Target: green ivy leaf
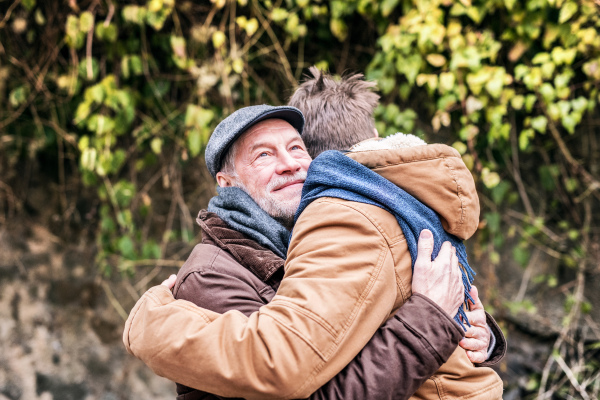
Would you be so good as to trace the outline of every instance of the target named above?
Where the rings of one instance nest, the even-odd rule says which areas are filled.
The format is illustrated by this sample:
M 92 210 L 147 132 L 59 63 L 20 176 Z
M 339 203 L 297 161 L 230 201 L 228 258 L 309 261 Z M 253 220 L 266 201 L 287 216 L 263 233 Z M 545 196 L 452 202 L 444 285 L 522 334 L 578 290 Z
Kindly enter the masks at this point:
M 94 25 L 94 17 L 92 13 L 88 11 L 85 11 L 80 15 L 79 20 L 79 30 L 84 33 L 87 33 Z
M 200 152 L 202 145 L 202 137 L 201 133 L 199 129 L 192 129 L 188 131 L 188 148 L 190 152 L 193 157 L 197 156 Z
M 544 134 L 546 132 L 547 124 L 548 122 L 546 117 L 542 115 L 541 115 L 531 119 L 531 127 L 540 133 Z
M 271 19 L 275 22 L 280 22 L 286 19 L 289 15 L 288 11 L 282 8 L 274 8 L 271 12 L 270 17 L 271 15 Z
M 562 24 L 566 22 L 577 12 L 578 8 L 578 7 L 576 3 L 572 1 L 567 1 L 569 2 L 564 3 L 560 10 L 558 22 Z
M 132 260 L 136 259 L 135 247 L 132 239 L 128 236 L 122 236 L 118 241 L 117 246 L 121 255 L 127 259 Z

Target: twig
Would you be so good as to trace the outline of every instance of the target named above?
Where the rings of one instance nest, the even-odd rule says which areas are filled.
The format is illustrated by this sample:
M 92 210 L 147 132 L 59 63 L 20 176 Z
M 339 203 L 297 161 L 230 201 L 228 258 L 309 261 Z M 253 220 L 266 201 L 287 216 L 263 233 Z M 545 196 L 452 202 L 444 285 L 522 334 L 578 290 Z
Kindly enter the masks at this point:
M 16 0 L 8 9 L 4 17 L 0 23 L 0 29 L 4 28 L 4 27 L 6 23 L 9 19 L 14 8 L 22 1 L 20 0 Z
M 87 79 L 92 81 L 93 75 L 92 52 L 92 47 L 94 31 L 95 21 L 95 17 L 92 25 L 87 34 L 86 51 L 86 65 Z M 93 15 L 95 16 L 95 12 Z
M 251 78 L 259 84 L 258 87 L 259 87 L 269 96 L 271 104 L 278 104 L 279 102 L 278 96 L 273 92 L 253 69 L 252 67 L 248 66 L 247 71 Z
M 526 232 L 521 226 L 515 225 L 516 228 L 521 234 L 529 243 L 534 245 L 543 251 L 547 254 L 554 258 L 562 259 L 562 254 L 555 250 L 550 248 L 539 241 Z
M 279 56 L 279 60 L 284 68 L 285 75 L 289 82 L 290 86 L 296 87 L 297 83 L 295 79 L 291 70 L 291 67 L 283 49 L 276 35 L 272 29 L 270 23 L 264 17 L 262 13 L 258 4 L 257 0 L 253 0 L 253 5 L 255 9 L 258 18 L 272 41 Z
M 141 260 L 126 260 L 122 262 L 123 266 L 132 267 L 153 266 L 151 265 L 158 266 L 173 267 L 178 268 L 182 266 L 185 261 L 180 260 L 162 259 L 145 259 Z
M 592 186 L 594 186 L 594 190 L 600 189 L 600 181 L 596 180 L 579 162 L 575 160 L 565 143 L 562 139 L 560 133 L 557 128 L 553 120 L 546 114 L 548 121 L 548 126 L 553 137 L 557 143 L 560 150 L 562 154 L 565 159 L 570 165 L 575 172 L 581 174 L 588 182 Z
M 535 216 L 535 214 L 532 206 L 522 181 L 520 172 L 518 151 L 516 133 L 516 123 L 514 113 L 512 113 L 511 116 L 512 120 L 510 134 L 511 145 L 513 166 L 513 174 L 515 182 L 524 206 L 527 213 L 532 220 Z
M 128 315 L 125 311 L 124 309 L 114 295 L 112 291 L 107 283 L 103 281 L 101 284 L 106 294 L 109 301 L 113 307 L 117 312 L 123 319 L 125 322 L 127 319 Z
M 133 300 L 133 301 L 137 301 L 140 297 L 139 293 L 135 290 L 129 281 L 124 281 L 124 285 L 126 289 L 131 296 Z
M 538 227 L 541 232 L 543 233 L 556 243 L 560 243 L 565 240 L 551 230 L 545 225 L 543 225 Z M 517 211 L 512 209 L 505 210 L 506 215 L 510 216 L 523 222 L 530 223 L 534 223 L 528 216 L 521 213 Z
M 107 16 L 104 22 L 104 27 L 108 27 L 109 26 L 115 11 L 115 7 L 111 0 L 106 0 L 108 5 L 108 11 Z
M 135 285 L 135 289 L 139 291 L 143 290 L 150 281 L 155 278 L 162 269 L 162 266 L 158 265 L 150 272 L 150 273 L 145 276 Z
M 581 386 L 574 375 L 572 371 L 568 366 L 560 355 L 555 355 L 555 359 L 557 363 L 565 373 L 572 385 L 581 395 L 584 400 L 589 400 L 590 398 L 586 391 Z
M 532 273 L 533 267 L 537 264 L 540 252 L 537 248 L 533 255 L 530 259 L 523 275 L 523 278 L 520 286 L 519 291 L 515 297 L 514 302 L 518 302 L 522 301 L 525 295 L 528 284 Z

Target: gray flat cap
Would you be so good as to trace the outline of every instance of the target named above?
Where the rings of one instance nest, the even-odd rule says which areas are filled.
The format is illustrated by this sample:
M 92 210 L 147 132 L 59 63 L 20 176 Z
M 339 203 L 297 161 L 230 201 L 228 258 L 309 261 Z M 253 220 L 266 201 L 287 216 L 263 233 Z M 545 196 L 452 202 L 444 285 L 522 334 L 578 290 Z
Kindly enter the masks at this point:
M 221 168 L 222 160 L 229 148 L 237 138 L 252 126 L 259 122 L 269 119 L 275 118 L 284 120 L 292 125 L 301 135 L 304 125 L 304 117 L 300 110 L 294 107 L 284 106 L 257 105 L 242 108 L 236 111 L 219 123 L 213 132 L 208 142 L 205 152 L 205 160 L 209 171 L 214 178 Z

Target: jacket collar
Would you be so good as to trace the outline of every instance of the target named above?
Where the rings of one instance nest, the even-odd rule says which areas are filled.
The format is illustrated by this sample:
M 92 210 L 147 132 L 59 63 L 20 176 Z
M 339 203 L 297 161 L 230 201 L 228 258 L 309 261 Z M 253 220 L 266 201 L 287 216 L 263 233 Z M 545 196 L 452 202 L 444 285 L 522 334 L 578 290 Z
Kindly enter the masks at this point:
M 216 214 L 205 210 L 201 210 L 196 220 L 202 229 L 203 233 L 202 243 L 216 246 L 229 253 L 238 262 L 253 273 L 262 281 L 276 289 L 283 275 L 284 260 L 268 249 L 260 245 L 255 241 L 247 236 L 233 229 Z

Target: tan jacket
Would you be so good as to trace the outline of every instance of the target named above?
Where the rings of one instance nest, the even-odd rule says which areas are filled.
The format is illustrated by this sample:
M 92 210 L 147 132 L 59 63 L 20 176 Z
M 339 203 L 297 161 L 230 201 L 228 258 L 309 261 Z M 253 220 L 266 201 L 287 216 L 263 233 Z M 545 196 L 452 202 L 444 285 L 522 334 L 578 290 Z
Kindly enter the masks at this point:
M 411 293 L 411 260 L 403 234 L 394 217 L 379 207 L 337 199 L 321 198 L 307 207 L 297 222 L 288 253 L 285 276 L 273 301 L 248 318 L 235 311 L 220 315 L 179 300 L 175 301 L 167 290 L 151 288 L 133 308 L 125 328 L 124 340 L 129 352 L 141 359 L 157 373 L 187 385 L 226 397 L 265 398 L 303 398 L 309 395 L 339 372 L 363 347 L 382 323 L 407 300 Z M 472 178 L 455 149 L 442 145 L 428 145 L 415 148 L 358 152 L 348 155 L 398 185 L 438 212 L 447 231 L 463 239 L 470 237 L 476 230 L 479 214 L 479 203 Z M 501 398 L 502 382 L 490 368 L 473 368 L 462 349 L 457 349 L 451 360 L 414 395 L 421 398 L 441 397 Z M 178 330 L 161 329 L 161 323 L 179 318 L 182 309 L 199 316 L 186 325 L 177 323 Z M 179 351 L 184 341 L 205 344 L 201 361 L 195 355 Z

